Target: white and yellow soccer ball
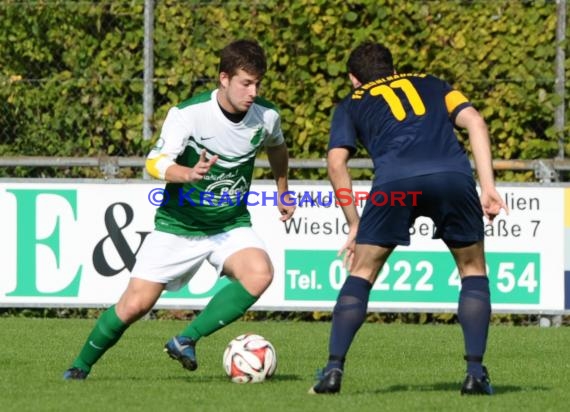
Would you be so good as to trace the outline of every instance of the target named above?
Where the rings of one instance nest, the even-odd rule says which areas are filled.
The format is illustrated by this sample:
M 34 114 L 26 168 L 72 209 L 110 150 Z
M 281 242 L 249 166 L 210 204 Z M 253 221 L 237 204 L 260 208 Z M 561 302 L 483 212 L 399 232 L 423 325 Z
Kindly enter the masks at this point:
M 275 372 L 277 365 L 277 358 L 275 349 L 269 341 L 260 335 L 248 333 L 240 335 L 229 342 L 223 354 L 223 365 L 226 373 L 234 383 L 259 383 L 271 377 Z

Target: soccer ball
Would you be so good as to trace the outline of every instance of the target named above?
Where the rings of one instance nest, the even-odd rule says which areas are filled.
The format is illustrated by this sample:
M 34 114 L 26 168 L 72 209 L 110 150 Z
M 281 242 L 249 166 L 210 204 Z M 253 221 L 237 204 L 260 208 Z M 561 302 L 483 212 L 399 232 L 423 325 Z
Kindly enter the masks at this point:
M 262 336 L 254 334 L 242 334 L 229 342 L 223 354 L 223 365 L 226 373 L 234 383 L 256 383 L 261 382 L 273 375 L 277 366 L 277 359 L 275 350 L 272 344 Z

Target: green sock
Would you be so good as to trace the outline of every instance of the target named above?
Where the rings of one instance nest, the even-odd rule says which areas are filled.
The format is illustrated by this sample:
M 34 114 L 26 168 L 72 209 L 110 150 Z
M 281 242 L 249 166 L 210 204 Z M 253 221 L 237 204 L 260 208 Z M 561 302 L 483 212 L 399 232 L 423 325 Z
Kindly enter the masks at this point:
M 258 297 L 252 296 L 238 281 L 234 281 L 219 291 L 210 301 L 204 309 L 190 324 L 181 334 L 196 341 L 202 337 L 207 336 L 238 319 L 257 301 Z
M 85 343 L 79 355 L 71 365 L 90 373 L 91 368 L 103 354 L 119 340 L 123 333 L 129 326 L 119 319 L 116 313 L 114 304 L 101 314 Z

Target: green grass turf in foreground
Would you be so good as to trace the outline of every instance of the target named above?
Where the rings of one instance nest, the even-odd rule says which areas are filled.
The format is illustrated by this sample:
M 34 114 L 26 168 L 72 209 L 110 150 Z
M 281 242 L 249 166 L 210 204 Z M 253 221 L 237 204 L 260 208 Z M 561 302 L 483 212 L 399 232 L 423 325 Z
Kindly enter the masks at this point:
M 348 356 L 341 395 L 331 396 L 308 395 L 307 391 L 313 383 L 316 369 L 324 365 L 330 323 L 278 322 L 237 322 L 202 340 L 197 347 L 200 366 L 196 372 L 188 372 L 163 352 L 163 344 L 187 324 L 182 321 L 147 320 L 138 322 L 127 331 L 119 343 L 100 360 L 86 381 L 63 382 L 62 374 L 76 355 L 94 324 L 94 320 L 56 319 L 0 318 L 0 411 L 205 411 L 517 411 L 567 411 L 570 404 L 570 327 L 552 328 L 496 326 L 491 328 L 486 362 L 497 394 L 492 397 L 460 397 L 459 391 L 464 375 L 462 337 L 459 325 L 398 325 L 364 324 Z M 275 345 L 279 361 L 276 374 L 271 380 L 258 384 L 233 384 L 225 377 L 221 361 L 223 350 L 230 339 L 244 332 L 254 332 L 265 336 Z

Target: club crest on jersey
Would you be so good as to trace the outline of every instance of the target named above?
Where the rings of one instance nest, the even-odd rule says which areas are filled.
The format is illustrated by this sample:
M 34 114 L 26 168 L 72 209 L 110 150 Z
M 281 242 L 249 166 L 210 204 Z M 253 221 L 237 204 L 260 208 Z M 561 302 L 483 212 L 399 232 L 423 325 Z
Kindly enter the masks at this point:
M 238 193 L 245 193 L 249 189 L 249 185 L 244 177 L 240 177 L 235 181 L 232 179 L 222 179 L 210 184 L 206 187 L 205 192 L 209 192 L 213 193 L 213 201 L 218 202 L 222 196 L 229 196 L 235 203 L 235 199 Z
M 257 146 L 261 140 L 264 135 L 264 131 L 263 127 L 259 127 L 255 132 L 250 142 L 253 146 Z

